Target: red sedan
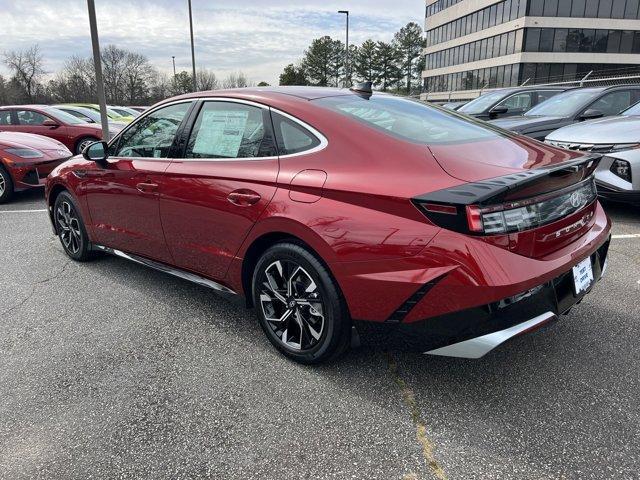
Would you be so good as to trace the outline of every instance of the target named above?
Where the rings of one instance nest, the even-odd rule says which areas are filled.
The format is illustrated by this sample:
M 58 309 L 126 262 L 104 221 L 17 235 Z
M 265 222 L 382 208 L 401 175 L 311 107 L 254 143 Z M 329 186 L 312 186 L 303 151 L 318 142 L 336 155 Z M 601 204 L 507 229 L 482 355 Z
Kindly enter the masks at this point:
M 102 138 L 102 131 L 99 125 L 86 122 L 74 116 L 55 108 L 44 105 L 21 105 L 17 106 L 8 106 L 0 107 L 0 131 L 31 133 L 45 136 L 63 143 L 68 149 L 77 154 L 81 153 L 86 146 Z
M 4 203 L 10 200 L 14 192 L 44 186 L 44 181 L 48 174 L 57 166 L 72 156 L 71 152 L 61 142 L 42 136 L 22 133 L 0 132 L 0 203 Z
M 561 150 L 431 105 L 369 91 L 369 84 L 349 90 L 301 87 L 233 90 L 191 94 L 164 101 L 144 113 L 108 144 L 97 143 L 56 169 L 47 181 L 47 200 L 54 229 L 69 257 L 84 262 L 95 252 L 108 252 L 232 295 L 241 295 L 252 306 L 269 341 L 284 354 L 303 363 L 317 363 L 338 355 L 353 343 L 364 342 L 440 355 L 478 358 L 507 339 L 540 326 L 567 312 L 589 292 L 605 270 L 611 224 L 597 200 L 593 174 L 601 157 Z

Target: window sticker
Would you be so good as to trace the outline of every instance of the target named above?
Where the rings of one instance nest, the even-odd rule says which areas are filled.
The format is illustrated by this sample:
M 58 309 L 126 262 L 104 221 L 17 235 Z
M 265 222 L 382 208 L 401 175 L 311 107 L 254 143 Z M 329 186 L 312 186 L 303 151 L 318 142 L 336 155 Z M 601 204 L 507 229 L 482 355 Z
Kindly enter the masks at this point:
M 195 143 L 192 152 L 204 156 L 233 158 L 237 158 L 242 141 L 246 126 L 249 112 L 245 111 L 214 111 L 203 111 L 200 127 L 196 135 Z

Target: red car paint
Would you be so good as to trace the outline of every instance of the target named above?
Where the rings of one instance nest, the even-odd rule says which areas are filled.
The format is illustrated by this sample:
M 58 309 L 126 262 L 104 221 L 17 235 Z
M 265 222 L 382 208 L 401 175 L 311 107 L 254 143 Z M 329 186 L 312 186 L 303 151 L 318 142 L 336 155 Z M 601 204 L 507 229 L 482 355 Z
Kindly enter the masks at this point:
M 43 187 L 46 178 L 52 170 L 70 157 L 71 153 L 64 145 L 57 141 L 43 136 L 23 133 L 0 132 L 0 163 L 9 174 L 13 182 L 15 192 L 36 187 Z M 24 158 L 11 152 L 11 149 L 26 149 L 35 150 L 42 155 L 38 158 Z
M 327 147 L 312 153 L 282 158 L 198 161 L 170 159 L 110 158 L 105 166 L 76 157 L 55 170 L 47 183 L 47 197 L 50 206 L 59 190 L 68 189 L 77 199 L 91 242 L 134 253 L 207 277 L 249 297 L 247 271 L 242 268 L 252 247 L 273 236 L 297 237 L 317 253 L 328 266 L 343 293 L 352 318 L 382 323 L 423 284 L 444 277 L 405 317 L 408 323 L 487 304 L 520 293 L 569 271 L 579 261 L 592 254 L 608 240 L 611 223 L 597 201 L 575 214 L 539 228 L 506 235 L 475 236 L 444 229 L 428 220 L 410 200 L 422 194 L 462 186 L 468 183 L 579 159 L 580 153 L 557 149 L 526 138 L 506 134 L 500 139 L 451 145 L 423 145 L 407 142 L 315 104 L 313 100 L 325 96 L 355 94 L 331 89 L 301 89 L 247 89 L 185 95 L 177 99 L 225 97 L 255 102 L 286 112 L 318 130 L 328 139 Z M 258 202 L 240 206 L 230 201 L 230 194 L 241 191 L 257 193 Z M 154 186 L 140 192 L 140 184 Z M 580 218 L 587 220 L 574 228 Z
M 75 153 L 79 142 L 85 139 L 99 140 L 102 139 L 102 131 L 99 125 L 81 122 L 80 120 L 56 109 L 45 105 L 18 105 L 14 106 L 6 106 L 0 107 L 0 116 L 5 112 L 9 112 L 8 122 L 4 121 L 0 122 L 0 131 L 30 133 L 45 136 L 58 141 L 65 145 L 70 151 Z M 53 121 L 57 125 L 27 124 L 21 123 L 17 112 L 32 112 L 42 115 L 48 119 Z

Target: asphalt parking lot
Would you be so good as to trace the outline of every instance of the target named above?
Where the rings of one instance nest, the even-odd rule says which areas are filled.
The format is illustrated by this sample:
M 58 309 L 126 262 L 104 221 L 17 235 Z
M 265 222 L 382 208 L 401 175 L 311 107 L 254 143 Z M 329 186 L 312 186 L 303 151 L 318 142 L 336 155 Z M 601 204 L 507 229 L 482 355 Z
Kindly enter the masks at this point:
M 606 206 L 615 223 L 608 274 L 588 298 L 560 321 L 542 330 L 514 340 L 477 361 L 357 349 L 333 364 L 313 368 L 292 364 L 273 350 L 249 311 L 215 296 L 208 290 L 108 255 L 88 264 L 70 263 L 50 229 L 40 193 L 25 193 L 0 210 L 0 478 L 202 478 L 507 479 L 640 479 L 640 236 L 640 209 Z

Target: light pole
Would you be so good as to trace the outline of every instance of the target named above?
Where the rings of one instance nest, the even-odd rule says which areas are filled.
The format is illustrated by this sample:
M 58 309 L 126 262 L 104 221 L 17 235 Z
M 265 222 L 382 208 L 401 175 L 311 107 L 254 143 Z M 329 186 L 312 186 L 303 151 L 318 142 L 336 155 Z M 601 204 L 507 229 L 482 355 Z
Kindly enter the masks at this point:
M 350 79 L 349 72 L 349 14 L 349 10 L 341 10 L 337 12 L 346 15 L 346 38 L 345 61 L 345 79 L 344 86 L 348 86 L 347 85 Z
M 172 56 L 173 68 L 173 72 L 175 78 L 176 75 L 176 71 L 175 60 L 175 56 Z
M 109 128 L 106 107 L 106 101 L 104 89 L 98 34 L 94 0 L 87 0 L 92 46 L 98 101 L 100 109 L 101 124 L 102 130 L 102 140 L 106 142 L 109 140 Z
M 194 46 L 193 23 L 192 16 L 192 11 L 191 0 L 188 0 L 189 15 L 190 31 L 191 51 L 192 61 L 192 73 L 193 89 L 194 93 L 197 89 L 195 59 Z

